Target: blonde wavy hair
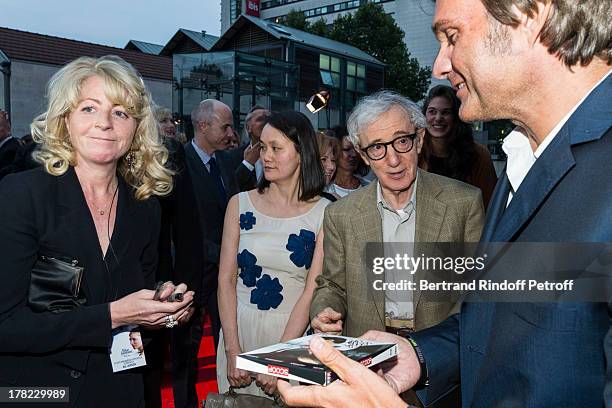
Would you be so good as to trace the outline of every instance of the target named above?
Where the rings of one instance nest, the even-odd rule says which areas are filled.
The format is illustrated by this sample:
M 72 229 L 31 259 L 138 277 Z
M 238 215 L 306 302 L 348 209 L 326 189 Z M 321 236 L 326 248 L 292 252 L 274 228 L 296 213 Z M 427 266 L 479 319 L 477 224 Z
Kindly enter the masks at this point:
M 318 131 L 316 134 L 317 143 L 319 148 L 319 152 L 320 156 L 324 156 L 331 147 L 333 153 L 335 160 L 338 160 L 340 153 L 341 149 L 340 144 L 338 139 L 327 135 L 321 131 Z
M 164 167 L 168 157 L 168 152 L 161 142 L 152 109 L 152 102 L 142 79 L 132 66 L 117 56 L 105 56 L 100 58 L 82 57 L 67 64 L 54 75 L 49 82 L 47 92 L 48 106 L 46 112 L 35 118 L 31 125 L 32 138 L 40 145 L 36 158 L 49 174 L 58 176 L 64 174 L 69 167 L 77 165 L 74 148 L 71 143 L 65 119 L 77 106 L 83 81 L 93 76 L 103 78 L 106 96 L 112 103 L 123 106 L 137 122 L 136 130 L 129 150 L 126 156 L 131 155 L 133 165 L 129 166 L 125 156 L 119 160 L 118 169 L 123 178 L 135 189 L 135 198 L 142 201 L 153 195 L 167 195 L 172 189 L 172 171 Z

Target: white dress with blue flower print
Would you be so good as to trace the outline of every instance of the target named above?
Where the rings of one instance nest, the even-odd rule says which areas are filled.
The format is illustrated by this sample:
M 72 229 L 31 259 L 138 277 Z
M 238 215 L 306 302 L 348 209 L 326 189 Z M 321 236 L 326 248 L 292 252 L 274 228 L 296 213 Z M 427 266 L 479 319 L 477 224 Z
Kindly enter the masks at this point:
M 237 317 L 239 341 L 243 352 L 249 351 L 279 342 L 295 304 L 303 292 L 308 271 L 311 265 L 317 235 L 322 226 L 324 209 L 331 202 L 323 197 L 306 213 L 296 217 L 286 218 L 276 218 L 262 214 L 255 209 L 247 192 L 240 192 L 239 197 L 239 213 L 240 237 L 238 252 L 237 309 Z M 227 377 L 227 364 L 222 330 L 217 355 L 217 378 L 220 392 L 226 392 L 229 388 Z M 265 396 L 264 392 L 253 382 L 248 388 L 240 388 L 237 392 Z

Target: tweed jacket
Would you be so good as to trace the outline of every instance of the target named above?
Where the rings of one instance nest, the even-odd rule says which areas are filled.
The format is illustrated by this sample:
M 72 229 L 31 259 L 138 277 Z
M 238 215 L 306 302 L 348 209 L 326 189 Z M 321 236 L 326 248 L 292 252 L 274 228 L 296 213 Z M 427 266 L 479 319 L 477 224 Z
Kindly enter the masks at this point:
M 317 278 L 317 286 L 310 309 L 311 319 L 328 306 L 343 314 L 343 335 L 358 336 L 369 330 L 385 330 L 385 305 L 384 292 L 373 290 L 368 280 L 364 254 L 366 242 L 383 242 L 381 215 L 377 207 L 377 182 L 355 192 L 327 207 L 324 218 L 324 265 L 322 274 Z M 484 211 L 480 189 L 449 178 L 419 170 L 416 195 L 416 217 L 415 242 L 478 242 L 484 222 Z M 416 331 L 433 326 L 459 310 L 459 297 L 444 302 L 427 300 L 429 295 L 415 290 L 413 299 Z M 416 271 L 415 280 L 423 277 L 421 271 Z

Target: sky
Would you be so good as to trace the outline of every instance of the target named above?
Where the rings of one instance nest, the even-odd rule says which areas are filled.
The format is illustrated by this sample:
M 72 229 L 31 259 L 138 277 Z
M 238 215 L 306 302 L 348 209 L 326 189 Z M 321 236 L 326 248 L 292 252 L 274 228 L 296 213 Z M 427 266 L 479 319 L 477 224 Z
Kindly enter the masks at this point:
M 105 0 L 99 1 L 55 0 L 0 0 L 0 27 L 4 27 L 122 48 L 132 39 L 161 45 L 165 45 L 179 28 L 183 28 L 198 31 L 206 30 L 207 33 L 218 36 L 220 31 L 220 0 Z

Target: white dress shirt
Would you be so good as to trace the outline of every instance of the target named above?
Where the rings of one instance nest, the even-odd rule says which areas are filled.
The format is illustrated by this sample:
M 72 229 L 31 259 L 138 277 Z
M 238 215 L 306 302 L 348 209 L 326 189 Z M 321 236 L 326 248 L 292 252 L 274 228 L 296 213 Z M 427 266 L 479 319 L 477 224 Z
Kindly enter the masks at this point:
M 514 195 L 535 162 L 550 144 L 571 116 L 590 94 L 596 88 L 609 76 L 612 71 L 611 69 L 600 81 L 587 92 L 584 96 L 565 116 L 551 131 L 540 144 L 535 151 L 531 147 L 529 140 L 523 128 L 518 127 L 509 134 L 503 141 L 502 148 L 507 156 L 507 166 L 506 171 L 511 187 L 507 203 L 508 206 Z

